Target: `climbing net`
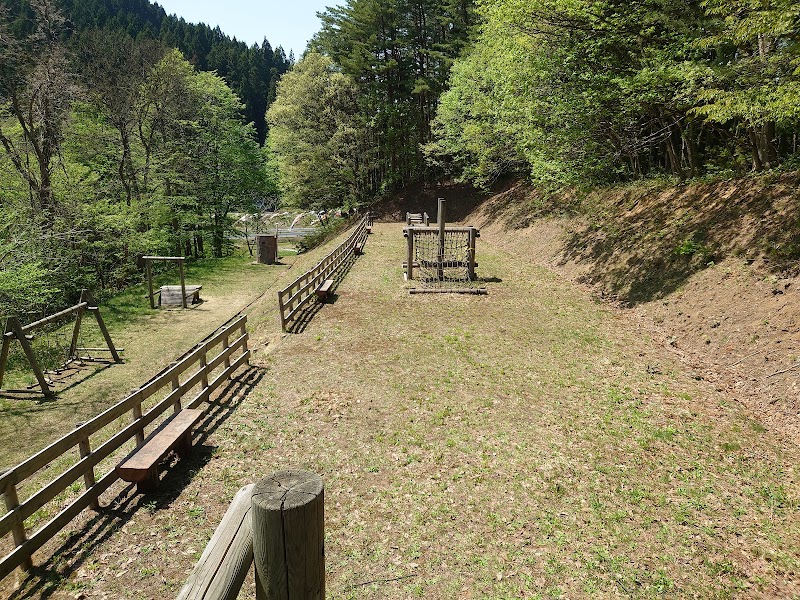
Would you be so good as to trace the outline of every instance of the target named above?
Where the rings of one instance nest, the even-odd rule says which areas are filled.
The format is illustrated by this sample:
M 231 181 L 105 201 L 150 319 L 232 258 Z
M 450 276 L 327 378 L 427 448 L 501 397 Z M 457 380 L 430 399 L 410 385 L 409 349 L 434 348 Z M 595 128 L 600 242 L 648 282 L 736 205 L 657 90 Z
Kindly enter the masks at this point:
M 470 257 L 471 253 L 469 232 L 463 231 L 446 231 L 444 237 L 444 243 L 442 247 L 438 231 L 414 231 L 412 228 L 413 238 L 415 277 L 424 287 L 435 288 L 470 287 L 474 284 L 470 277 Z

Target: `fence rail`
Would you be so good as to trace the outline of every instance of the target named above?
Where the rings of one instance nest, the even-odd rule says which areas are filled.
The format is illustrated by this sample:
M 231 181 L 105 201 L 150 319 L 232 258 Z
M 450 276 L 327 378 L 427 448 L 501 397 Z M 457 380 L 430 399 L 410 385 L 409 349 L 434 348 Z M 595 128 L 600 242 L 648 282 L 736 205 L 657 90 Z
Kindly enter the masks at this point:
M 278 300 L 282 330 L 286 331 L 288 322 L 292 320 L 298 313 L 315 295 L 316 289 L 326 280 L 336 273 L 354 254 L 356 245 L 363 244 L 367 235 L 367 228 L 372 219 L 371 215 L 367 214 L 360 220 L 346 240 L 338 246 L 313 268 L 299 277 L 278 293 Z
M 248 336 L 246 329 L 247 316 L 241 316 L 202 342 L 130 395 L 87 422 L 77 425 L 75 429 L 36 454 L 0 475 L 0 490 L 8 512 L 0 518 L 0 540 L 12 533 L 14 549 L 0 560 L 0 581 L 18 567 L 30 568 L 32 554 L 50 540 L 85 508 L 98 506 L 98 497 L 119 479 L 112 464 L 109 471 L 96 480 L 95 467 L 135 438 L 137 446 L 145 439 L 145 429 L 172 407 L 174 412 L 180 411 L 185 396 L 199 385 L 199 391 L 184 404 L 188 409 L 197 407 L 241 366 L 249 361 Z M 30 535 L 24 522 L 71 487 L 76 493 L 75 482 L 86 489 L 45 524 Z M 74 460 L 49 483 L 20 501 L 18 491 L 23 483 L 53 463 L 60 469 L 60 458 Z M 143 404 L 169 386 L 169 393 L 144 410 Z M 126 424 L 118 420 L 130 411 L 132 420 Z M 92 450 L 92 435 L 101 439 Z M 181 377 L 188 374 L 182 382 Z

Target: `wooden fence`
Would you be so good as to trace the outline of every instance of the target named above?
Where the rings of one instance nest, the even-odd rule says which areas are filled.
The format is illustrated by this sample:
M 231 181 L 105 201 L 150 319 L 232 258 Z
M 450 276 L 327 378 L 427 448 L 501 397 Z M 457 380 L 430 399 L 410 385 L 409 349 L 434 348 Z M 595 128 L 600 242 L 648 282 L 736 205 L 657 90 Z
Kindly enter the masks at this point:
M 0 581 L 18 567 L 31 568 L 31 555 L 52 538 L 83 510 L 88 507 L 97 508 L 99 496 L 118 480 L 114 466 L 128 452 L 122 447 L 134 438 L 138 446 L 144 440 L 145 430 L 172 407 L 174 412 L 180 410 L 184 397 L 194 390 L 200 390 L 183 405 L 188 408 L 195 408 L 203 402 L 242 365 L 249 362 L 248 336 L 245 315 L 236 319 L 202 342 L 126 398 L 86 423 L 80 424 L 72 431 L 33 456 L 0 475 L 0 489 L 8 512 L 0 518 L 0 539 L 6 540 L 9 533 L 13 536 L 13 550 L 0 560 Z M 20 501 L 18 491 L 27 483 L 31 488 L 31 480 L 46 480 L 54 469 L 58 472 L 50 482 Z M 39 519 L 49 509 L 57 514 L 42 526 L 30 533 L 25 521 L 36 515 Z M 104 468 L 111 468 L 97 480 L 95 467 L 105 460 Z M 64 493 L 80 494 L 64 506 Z M 170 391 L 163 397 L 158 396 L 166 387 Z M 129 423 L 124 418 L 127 412 L 131 414 Z M 97 448 L 92 449 L 92 435 Z
M 369 214 L 361 219 L 347 239 L 324 258 L 313 268 L 299 277 L 278 293 L 278 301 L 282 330 L 286 331 L 287 323 L 295 317 L 315 295 L 315 292 L 325 280 L 332 278 L 336 273 L 353 255 L 357 245 L 363 245 L 367 236 L 367 224 L 372 220 Z

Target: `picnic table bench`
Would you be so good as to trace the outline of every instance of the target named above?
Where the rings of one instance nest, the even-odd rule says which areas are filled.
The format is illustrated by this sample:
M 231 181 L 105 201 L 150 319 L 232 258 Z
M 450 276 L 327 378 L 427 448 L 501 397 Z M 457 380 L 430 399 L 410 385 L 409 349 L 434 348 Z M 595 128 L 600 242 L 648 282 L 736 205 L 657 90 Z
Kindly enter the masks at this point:
M 181 286 L 177 285 L 165 285 L 160 288 L 159 302 L 160 306 L 183 306 L 182 291 Z M 187 304 L 197 304 L 200 300 L 199 293 L 203 285 L 185 285 Z
M 144 493 L 155 489 L 158 484 L 158 465 L 173 449 L 182 458 L 189 454 L 191 447 L 191 428 L 203 417 L 204 411 L 200 409 L 188 409 L 184 408 L 167 419 L 158 427 L 116 467 L 116 472 L 122 480 L 137 483 L 137 491 Z

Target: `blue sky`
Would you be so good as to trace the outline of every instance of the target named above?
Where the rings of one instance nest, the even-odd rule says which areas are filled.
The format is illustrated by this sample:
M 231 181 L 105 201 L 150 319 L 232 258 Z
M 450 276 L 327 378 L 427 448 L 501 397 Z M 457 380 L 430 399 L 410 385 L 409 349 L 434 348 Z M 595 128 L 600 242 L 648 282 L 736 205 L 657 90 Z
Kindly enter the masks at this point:
M 266 37 L 273 47 L 282 46 L 287 54 L 292 49 L 298 59 L 302 53 L 307 42 L 321 27 L 316 16 L 316 11 L 324 11 L 326 7 L 341 4 L 342 0 L 155 0 L 169 14 L 175 14 L 192 23 L 204 22 L 213 28 L 218 25 L 224 33 L 248 44 L 259 43 Z

